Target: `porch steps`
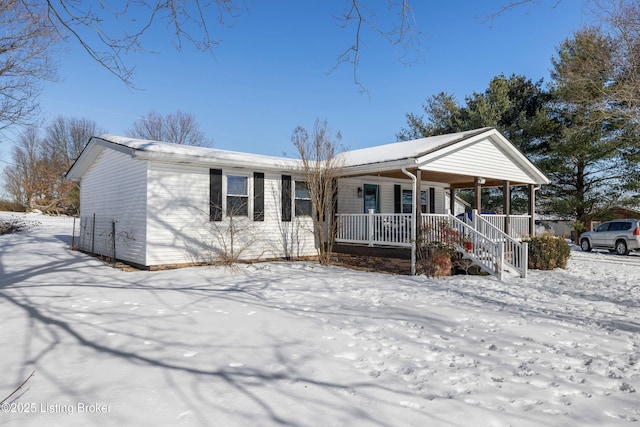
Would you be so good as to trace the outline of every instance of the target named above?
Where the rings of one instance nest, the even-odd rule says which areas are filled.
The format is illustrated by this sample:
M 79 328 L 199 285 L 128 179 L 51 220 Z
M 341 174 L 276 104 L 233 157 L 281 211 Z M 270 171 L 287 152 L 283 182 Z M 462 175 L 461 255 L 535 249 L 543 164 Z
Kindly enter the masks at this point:
M 469 247 L 463 247 L 461 242 L 454 244 L 457 250 L 463 257 L 477 264 L 480 269 L 502 280 L 505 274 L 513 272 L 524 278 L 527 273 L 528 248 L 526 243 L 519 242 L 482 218 L 474 210 L 473 221 L 463 221 L 450 214 L 439 218 L 437 222 L 428 223 L 423 225 L 428 237 L 431 231 L 436 242 L 439 238 L 452 239 L 456 240 L 462 238 Z

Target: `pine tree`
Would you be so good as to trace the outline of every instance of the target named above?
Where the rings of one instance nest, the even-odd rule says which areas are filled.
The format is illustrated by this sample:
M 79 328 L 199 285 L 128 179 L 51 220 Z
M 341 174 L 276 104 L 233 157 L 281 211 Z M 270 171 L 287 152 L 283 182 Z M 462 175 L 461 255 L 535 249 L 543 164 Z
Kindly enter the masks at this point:
M 539 164 L 551 179 L 552 183 L 542 191 L 548 210 L 565 217 L 575 219 L 576 237 L 584 228 L 589 228 L 590 222 L 602 212 L 615 204 L 624 204 L 629 195 L 627 191 L 634 182 L 632 171 L 638 167 L 629 163 L 627 154 L 635 149 L 634 139 L 629 137 L 635 133 L 632 121 L 611 103 L 611 92 L 615 86 L 616 68 L 614 62 L 614 39 L 595 28 L 586 28 L 575 33 L 573 37 L 564 41 L 559 47 L 557 55 L 553 60 L 552 81 L 552 94 L 555 101 L 552 113 L 559 130 L 546 148 Z

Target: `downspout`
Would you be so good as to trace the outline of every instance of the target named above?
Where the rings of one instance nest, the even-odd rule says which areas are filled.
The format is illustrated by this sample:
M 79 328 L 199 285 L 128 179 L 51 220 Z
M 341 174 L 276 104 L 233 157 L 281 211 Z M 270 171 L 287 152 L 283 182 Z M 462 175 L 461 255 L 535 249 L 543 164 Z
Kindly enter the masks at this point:
M 407 171 L 406 167 L 402 165 L 402 172 L 406 175 L 412 179 L 412 193 L 414 197 L 412 197 L 412 217 L 411 238 L 411 275 L 416 275 L 416 252 L 417 220 L 417 208 L 415 200 L 416 200 L 417 188 L 417 177 L 411 173 Z

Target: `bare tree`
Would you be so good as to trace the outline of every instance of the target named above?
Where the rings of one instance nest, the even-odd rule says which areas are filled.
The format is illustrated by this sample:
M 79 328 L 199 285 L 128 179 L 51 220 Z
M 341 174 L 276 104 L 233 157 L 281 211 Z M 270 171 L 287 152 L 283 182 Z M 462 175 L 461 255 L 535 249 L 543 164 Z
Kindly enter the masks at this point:
M 337 181 L 341 175 L 344 164 L 344 158 L 340 155 L 344 151 L 341 141 L 341 136 L 339 131 L 334 137 L 328 128 L 327 121 L 316 120 L 311 135 L 305 128 L 298 126 L 294 131 L 291 139 L 299 154 L 302 161 L 304 179 L 307 185 L 312 209 L 313 227 L 320 264 L 326 265 L 330 263 L 333 247 L 334 237 L 336 233 L 338 224 L 333 211 L 337 197 Z
M 37 107 L 37 98 L 40 93 L 40 81 L 53 79 L 55 75 L 55 65 L 52 60 L 53 52 L 52 48 L 58 39 L 58 34 L 46 14 L 47 8 L 45 3 L 22 0 L 2 0 L 0 4 L 0 78 L 0 129 L 17 124 L 25 124 L 32 116 Z
M 50 125 L 45 128 L 45 137 L 40 137 L 38 130 L 35 126 L 27 127 L 20 136 L 12 154 L 12 164 L 6 167 L 4 171 L 6 189 L 15 201 L 30 209 L 38 209 L 50 213 L 75 213 L 79 207 L 79 193 L 77 184 L 64 179 L 64 174 L 79 155 L 82 149 L 92 135 L 96 133 L 96 124 L 89 119 L 69 119 L 62 117 L 57 117 Z
M 69 167 L 79 156 L 91 137 L 104 131 L 98 130 L 95 122 L 86 118 L 68 118 L 61 116 L 57 116 L 45 129 L 46 134 L 43 141 L 45 148 L 50 156 L 58 158 Z
M 5 184 L 5 188 L 14 201 L 26 208 L 32 208 L 35 197 L 38 191 L 37 186 L 39 180 L 37 174 L 40 152 L 38 131 L 36 127 L 30 126 L 25 129 L 19 136 L 12 153 L 12 164 L 6 167 L 3 171 Z
M 164 116 L 156 111 L 150 111 L 146 116 L 139 119 L 134 123 L 132 128 L 127 132 L 133 137 L 158 141 L 171 142 L 171 143 L 195 146 L 202 146 L 209 147 L 213 145 L 213 141 L 205 136 L 201 130 L 195 118 L 192 114 L 183 112 L 179 110 L 175 113 L 171 113 Z
M 38 10 L 44 7 L 46 11 L 49 25 L 54 25 L 61 34 L 79 44 L 91 58 L 128 85 L 133 86 L 134 68 L 126 63 L 125 55 L 132 52 L 149 52 L 144 46 L 144 36 L 156 26 L 160 25 L 175 35 L 175 47 L 180 51 L 185 41 L 201 51 L 210 51 L 220 42 L 213 38 L 210 31 L 213 23 L 225 26 L 247 10 L 244 0 L 212 0 L 207 2 L 174 0 L 126 0 L 121 2 L 64 0 L 22 0 L 28 10 Z
M 353 71 L 353 79 L 355 84 L 359 86 L 362 92 L 366 92 L 365 88 L 360 82 L 358 76 L 358 67 L 360 62 L 363 33 L 365 29 L 371 30 L 384 38 L 396 51 L 397 55 L 401 62 L 413 62 L 420 57 L 420 33 L 416 30 L 417 26 L 413 9 L 409 0 L 389 0 L 386 4 L 388 10 L 380 11 L 373 8 L 379 6 L 380 2 L 368 2 L 360 0 L 347 0 L 343 14 L 338 19 L 342 28 L 352 28 L 354 32 L 353 44 L 347 48 L 339 55 L 334 69 L 343 63 L 351 64 Z M 379 16 L 397 13 L 397 18 L 389 28 L 382 28 L 379 23 Z M 417 58 L 410 59 L 410 53 L 418 53 Z
M 564 0 L 509 0 L 502 3 L 498 9 L 486 15 L 485 19 L 490 22 L 496 18 L 514 9 L 526 6 L 539 5 L 544 3 L 548 4 L 553 8 L 557 7 Z M 591 0 L 583 0 L 584 4 L 587 5 Z
M 612 54 L 611 61 L 614 72 L 609 105 L 616 109 L 620 113 L 633 121 L 636 125 L 640 125 L 640 5 L 637 1 L 623 0 L 613 0 L 608 8 L 600 5 L 601 14 L 604 22 L 603 28 L 610 36 L 612 40 Z
M 170 31 L 175 37 L 175 46 L 179 51 L 185 43 L 203 52 L 211 52 L 221 42 L 213 37 L 213 27 L 228 27 L 244 13 L 249 12 L 245 0 L 211 0 L 206 2 L 175 0 L 126 0 L 119 2 L 108 2 L 104 0 L 4 0 L 0 2 L 0 27 L 3 31 L 0 37 L 0 128 L 27 121 L 36 108 L 41 81 L 54 78 L 58 66 L 52 59 L 56 48 L 61 48 L 64 43 L 74 43 L 82 47 L 88 56 L 132 88 L 135 68 L 125 60 L 129 53 L 150 51 L 145 46 L 145 36 L 157 27 Z M 354 31 L 353 43 L 339 55 L 336 66 L 346 62 L 352 65 L 355 83 L 360 85 L 357 75 L 364 29 L 368 29 L 383 36 L 394 48 L 402 49 L 402 59 L 419 45 L 410 0 L 388 0 L 385 10 L 374 0 L 345 0 L 344 12 L 336 18 L 343 28 Z M 378 17 L 395 14 L 394 24 L 387 28 L 383 27 Z M 329 8 L 334 4 L 327 2 Z

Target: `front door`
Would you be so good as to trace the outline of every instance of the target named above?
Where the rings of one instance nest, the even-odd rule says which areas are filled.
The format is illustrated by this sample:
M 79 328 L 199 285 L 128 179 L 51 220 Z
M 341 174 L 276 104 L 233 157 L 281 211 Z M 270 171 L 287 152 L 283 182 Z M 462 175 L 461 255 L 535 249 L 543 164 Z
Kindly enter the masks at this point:
M 379 195 L 379 186 L 371 184 L 364 184 L 363 188 L 364 194 L 364 213 L 369 213 L 369 209 L 373 209 L 375 213 L 380 213 Z

